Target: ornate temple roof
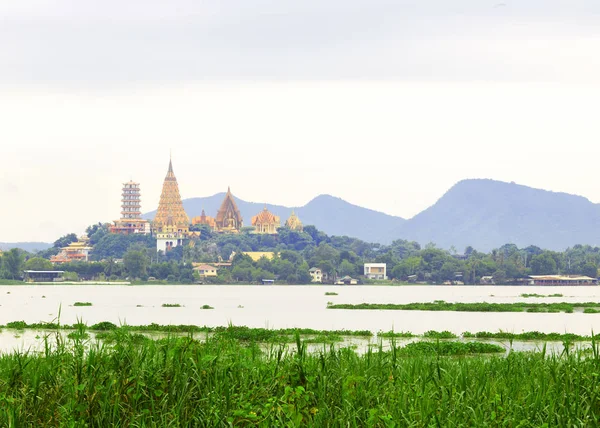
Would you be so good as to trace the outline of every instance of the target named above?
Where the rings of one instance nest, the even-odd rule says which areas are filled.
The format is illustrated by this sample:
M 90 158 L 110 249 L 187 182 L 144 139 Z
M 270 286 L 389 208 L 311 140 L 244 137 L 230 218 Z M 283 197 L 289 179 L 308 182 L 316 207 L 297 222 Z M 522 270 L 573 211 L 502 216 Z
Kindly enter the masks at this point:
M 287 220 L 286 223 L 286 227 L 293 230 L 303 230 L 303 224 L 295 213 L 293 210 L 290 216 Z
M 252 224 L 253 226 L 265 224 L 276 224 L 276 225 L 280 224 L 280 217 L 275 215 L 269 211 L 266 206 L 265 206 L 262 212 L 252 218 Z
M 227 219 L 233 219 L 236 224 L 234 227 L 240 229 L 243 225 L 243 219 L 232 194 L 229 187 L 215 219 L 218 227 L 221 228 L 233 227 L 227 224 Z
M 193 225 L 197 225 L 202 224 L 207 225 L 213 229 L 217 228 L 216 227 L 216 222 L 214 218 L 209 216 L 206 216 L 205 211 L 203 208 L 201 215 L 202 216 L 197 216 L 193 218 L 192 219 L 192 223 Z
M 189 219 L 184 209 L 180 195 L 177 181 L 173 171 L 172 161 L 170 160 L 167 174 L 164 181 L 157 212 L 153 222 L 153 227 L 158 230 L 165 226 L 175 226 L 179 228 L 189 228 Z

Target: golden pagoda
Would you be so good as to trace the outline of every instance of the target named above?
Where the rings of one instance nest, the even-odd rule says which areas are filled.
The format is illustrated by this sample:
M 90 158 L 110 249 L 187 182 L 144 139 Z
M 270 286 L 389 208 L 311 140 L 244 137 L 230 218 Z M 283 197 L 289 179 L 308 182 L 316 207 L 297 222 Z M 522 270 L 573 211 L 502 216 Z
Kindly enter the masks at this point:
M 229 187 L 228 190 L 215 219 L 217 231 L 231 233 L 238 233 L 243 226 L 243 219 L 232 194 Z
M 171 233 L 175 232 L 180 233 L 187 233 L 189 230 L 189 219 L 184 209 L 180 195 L 177 181 L 173 171 L 172 161 L 170 160 L 167 174 L 164 181 L 158 208 L 152 225 L 154 233 L 166 232 Z
M 254 233 L 261 234 L 277 234 L 277 230 L 280 226 L 280 217 L 273 214 L 265 206 L 262 212 L 252 218 L 252 224 L 255 228 Z
M 291 230 L 299 231 L 299 232 L 303 231 L 303 224 L 293 210 L 292 213 L 285 223 L 286 227 L 290 229 Z
M 217 229 L 216 222 L 216 221 L 213 217 L 207 216 L 206 217 L 205 211 L 203 208 L 201 215 L 202 216 L 197 216 L 193 218 L 192 219 L 192 224 L 195 225 L 205 225 L 209 226 L 213 230 Z

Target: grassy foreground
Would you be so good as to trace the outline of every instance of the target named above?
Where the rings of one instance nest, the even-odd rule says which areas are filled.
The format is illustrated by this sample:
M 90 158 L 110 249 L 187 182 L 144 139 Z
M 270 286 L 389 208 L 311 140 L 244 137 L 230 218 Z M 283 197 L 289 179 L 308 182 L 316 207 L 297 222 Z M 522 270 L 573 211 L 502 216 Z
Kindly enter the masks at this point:
M 373 310 L 409 310 L 432 311 L 486 312 L 525 312 L 548 313 L 572 313 L 576 310 L 580 310 L 586 313 L 600 313 L 600 303 L 596 302 L 566 303 L 567 302 L 553 303 L 531 303 L 527 302 L 505 303 L 489 303 L 485 302 L 467 303 L 451 303 L 439 300 L 434 302 L 399 304 L 384 304 L 372 303 L 350 304 L 328 304 L 327 309 L 334 309 Z
M 203 343 L 187 338 L 136 341 L 131 333 L 116 330 L 121 332 L 112 346 L 78 340 L 62 343 L 60 336 L 47 338 L 48 345 L 42 354 L 16 353 L 0 356 L 0 426 L 154 426 L 158 427 L 179 426 L 223 427 L 234 426 L 288 427 L 311 426 L 327 427 L 462 426 L 597 426 L 600 422 L 600 358 L 596 350 L 583 354 L 545 355 L 541 353 L 512 353 L 505 357 L 445 357 L 453 342 L 431 343 L 387 351 L 373 350 L 361 356 L 350 350 L 324 346 L 321 352 L 309 354 L 299 339 L 294 346 L 273 344 L 268 351 L 227 338 L 215 338 Z

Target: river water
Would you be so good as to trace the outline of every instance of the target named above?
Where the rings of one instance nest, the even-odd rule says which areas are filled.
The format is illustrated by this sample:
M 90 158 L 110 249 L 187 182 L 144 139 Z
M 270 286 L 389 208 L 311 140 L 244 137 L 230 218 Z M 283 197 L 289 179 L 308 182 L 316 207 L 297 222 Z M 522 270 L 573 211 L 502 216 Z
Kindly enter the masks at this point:
M 409 331 L 418 335 L 430 330 L 448 330 L 454 333 L 485 331 L 496 332 L 500 330 L 517 333 L 527 331 L 554 332 L 567 332 L 585 335 L 600 331 L 600 314 L 566 313 L 494 313 L 327 309 L 327 302 L 340 303 L 407 303 L 440 300 L 451 302 L 476 302 L 505 303 L 523 301 L 532 302 L 600 302 L 600 287 L 466 286 L 192 286 L 111 286 L 74 285 L 47 286 L 24 285 L 20 286 L 0 286 L 0 324 L 21 320 L 31 323 L 56 321 L 60 314 L 60 323 L 72 324 L 80 320 L 90 325 L 102 321 L 110 321 L 116 324 L 143 325 L 152 323 L 163 324 L 191 324 L 205 326 L 245 325 L 251 327 L 281 328 L 296 327 L 331 330 Z M 564 297 L 550 298 L 521 298 L 522 293 L 546 295 L 560 293 Z M 0 348 L 5 348 L 8 329 L 0 335 Z M 90 302 L 93 306 L 85 307 L 72 306 L 76 302 Z M 181 307 L 162 307 L 163 304 L 181 304 Z M 203 305 L 213 306 L 211 310 L 199 309 Z M 35 333 L 17 335 L 23 339 Z M 325 292 L 335 292 L 339 295 L 327 296 Z

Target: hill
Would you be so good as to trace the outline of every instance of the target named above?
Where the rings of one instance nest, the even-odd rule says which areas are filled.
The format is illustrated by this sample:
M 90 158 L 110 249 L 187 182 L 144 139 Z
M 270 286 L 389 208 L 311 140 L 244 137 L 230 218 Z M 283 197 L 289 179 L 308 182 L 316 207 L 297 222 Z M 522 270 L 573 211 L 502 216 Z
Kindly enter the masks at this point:
M 53 246 L 54 245 L 50 243 L 36 242 L 26 242 L 8 243 L 0 242 L 0 250 L 4 251 L 8 250 L 12 248 L 17 248 L 22 249 L 29 252 L 33 252 L 45 250 Z
M 488 251 L 507 243 L 513 243 L 520 247 L 532 245 L 547 249 L 562 250 L 577 244 L 600 245 L 600 206 L 583 197 L 564 193 L 557 193 L 515 184 L 482 179 L 460 181 L 432 206 L 406 222 L 392 233 L 395 236 L 417 241 L 422 244 L 433 242 L 443 248 L 455 247 L 461 252 L 468 244 L 480 251 Z
M 350 236 L 372 242 L 389 242 L 392 231 L 397 229 L 407 220 L 351 204 L 339 198 L 328 195 L 320 195 L 301 207 L 289 207 L 278 205 L 266 204 L 269 210 L 280 217 L 283 225 L 293 209 L 305 225 L 314 225 L 320 230 L 330 235 Z M 183 205 L 190 218 L 201 214 L 203 208 L 208 216 L 215 216 L 226 193 L 220 193 L 209 197 L 183 199 Z M 244 221 L 244 225 L 249 226 L 253 216 L 257 214 L 264 208 L 265 204 L 261 203 L 248 202 L 236 197 L 236 202 L 242 214 Z M 155 211 L 145 214 L 144 218 L 151 219 L 155 216 Z

